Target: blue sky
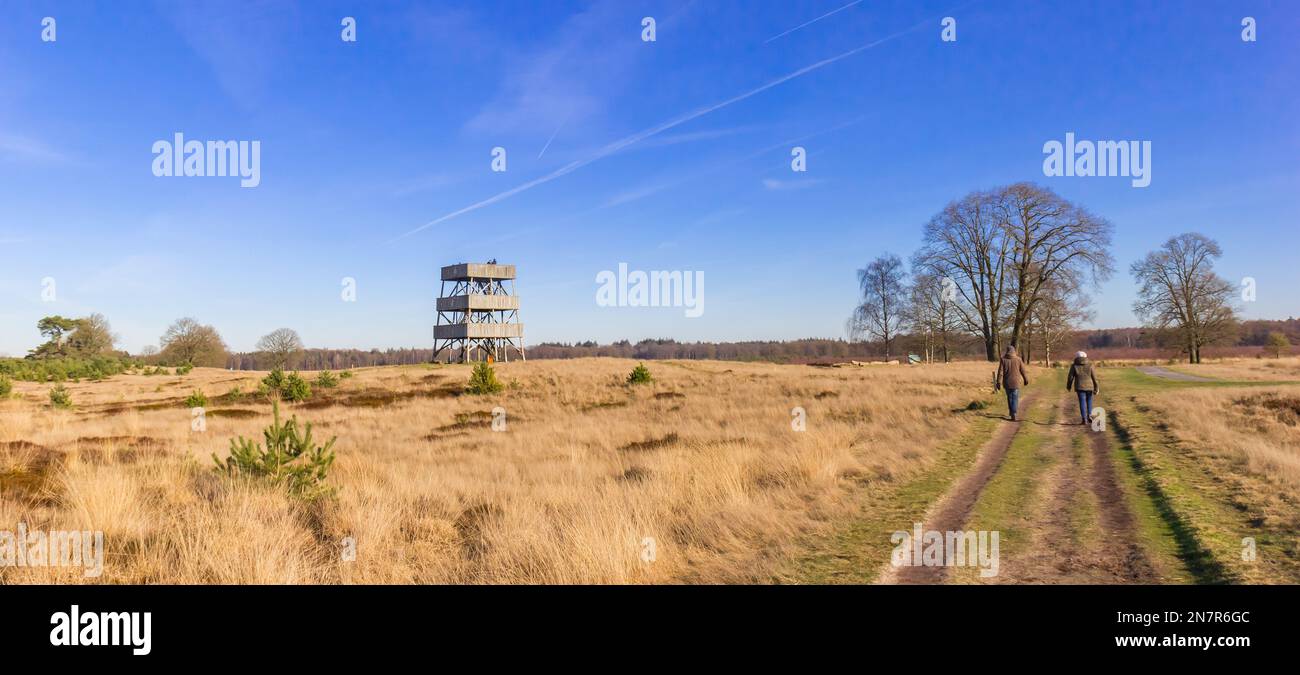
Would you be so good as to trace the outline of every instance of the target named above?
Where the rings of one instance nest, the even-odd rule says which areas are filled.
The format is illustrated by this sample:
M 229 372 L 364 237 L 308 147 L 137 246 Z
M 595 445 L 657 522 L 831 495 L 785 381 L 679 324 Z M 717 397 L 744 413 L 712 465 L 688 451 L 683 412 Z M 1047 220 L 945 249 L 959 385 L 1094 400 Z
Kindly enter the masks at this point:
M 0 353 L 20 355 L 40 341 L 34 325 L 42 315 L 105 313 L 130 351 L 155 343 L 170 321 L 186 315 L 217 326 L 233 350 L 250 350 L 259 336 L 282 325 L 296 328 L 311 347 L 429 346 L 440 265 L 491 258 L 518 264 L 527 342 L 656 337 L 710 340 L 840 337 L 856 299 L 855 270 L 886 250 L 906 257 L 919 246 L 921 225 L 949 201 L 970 191 L 1027 179 L 1044 184 L 1114 222 L 1117 275 L 1094 293 L 1098 326 L 1134 325 L 1128 264 L 1172 235 L 1193 229 L 1218 239 L 1226 251 L 1218 270 L 1231 280 L 1254 276 L 1259 299 L 1245 306 L 1246 317 L 1281 318 L 1298 314 L 1300 211 L 1300 6 L 1293 2 L 948 2 L 868 0 L 637 2 L 7 2 L 0 12 Z M 1071 131 L 1080 138 L 1152 141 L 1152 183 L 1138 190 L 1125 178 L 1044 177 L 1042 145 Z M 190 139 L 261 141 L 261 185 L 245 190 L 235 178 L 154 177 L 152 144 L 180 132 Z M 704 271 L 706 310 L 693 319 L 680 308 L 597 307 L 595 276 L 622 262 L 634 269 Z M 796 144 L 808 149 L 808 171 L 792 173 L 789 152 Z M 1258 42 L 1241 41 L 1241 17 L 1256 17 Z M 343 16 L 357 18 L 357 42 L 340 40 Z M 940 41 L 943 16 L 957 19 L 957 42 Z M 357 303 L 340 300 L 342 278 L 357 279 Z M 505 147 L 508 171 L 491 171 L 491 149 Z M 57 42 L 40 41 L 45 15 L 57 20 Z M 656 18 L 656 42 L 640 40 L 644 16 Z M 42 279 L 56 280 L 56 301 L 42 302 Z M 792 72 L 847 54 L 771 86 Z

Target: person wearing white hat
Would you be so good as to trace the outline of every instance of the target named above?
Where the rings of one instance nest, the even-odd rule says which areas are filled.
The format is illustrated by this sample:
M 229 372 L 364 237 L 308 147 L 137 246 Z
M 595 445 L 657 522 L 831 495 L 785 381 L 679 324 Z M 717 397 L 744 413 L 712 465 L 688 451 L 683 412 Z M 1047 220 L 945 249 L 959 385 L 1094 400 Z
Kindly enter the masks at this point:
M 1099 391 L 1099 387 L 1093 367 L 1084 351 L 1079 351 L 1070 368 L 1066 385 L 1067 391 L 1073 390 L 1077 393 L 1082 424 L 1086 425 L 1090 422 L 1093 398 Z

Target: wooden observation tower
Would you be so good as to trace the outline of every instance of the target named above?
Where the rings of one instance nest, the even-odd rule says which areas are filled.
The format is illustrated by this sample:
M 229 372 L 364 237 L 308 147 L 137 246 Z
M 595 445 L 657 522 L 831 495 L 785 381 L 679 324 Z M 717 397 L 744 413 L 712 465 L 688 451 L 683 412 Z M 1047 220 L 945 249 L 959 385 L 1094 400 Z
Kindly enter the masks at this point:
M 515 265 L 491 263 L 463 263 L 441 267 L 441 292 L 437 301 L 433 361 L 445 358 L 446 362 L 495 361 L 508 361 L 512 351 L 524 360 L 523 325 L 519 321 L 519 297 L 514 293 Z

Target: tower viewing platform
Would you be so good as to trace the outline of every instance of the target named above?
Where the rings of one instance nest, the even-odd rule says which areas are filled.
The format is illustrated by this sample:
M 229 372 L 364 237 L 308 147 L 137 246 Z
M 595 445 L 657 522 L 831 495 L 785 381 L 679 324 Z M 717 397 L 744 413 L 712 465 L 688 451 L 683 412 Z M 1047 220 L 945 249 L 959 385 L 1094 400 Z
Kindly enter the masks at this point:
M 441 267 L 441 291 L 436 304 L 436 321 L 434 329 L 434 362 L 444 358 L 446 362 L 493 361 L 508 361 L 512 352 L 524 360 L 523 325 L 519 320 L 519 298 L 515 293 L 515 265 L 491 263 L 461 263 Z

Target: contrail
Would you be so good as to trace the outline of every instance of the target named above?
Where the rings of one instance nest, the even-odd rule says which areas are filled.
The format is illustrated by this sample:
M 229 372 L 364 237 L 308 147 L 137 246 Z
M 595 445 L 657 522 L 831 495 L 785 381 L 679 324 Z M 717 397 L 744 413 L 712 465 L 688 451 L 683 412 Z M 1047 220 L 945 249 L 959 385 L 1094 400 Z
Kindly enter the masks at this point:
M 544 154 L 560 131 L 568 121 L 569 115 L 566 115 L 563 121 L 557 127 L 540 152 L 537 158 L 541 159 Z
M 508 190 L 439 217 L 392 239 L 388 243 L 394 242 L 449 220 L 493 204 L 566 175 L 595 161 L 602 159 L 638 142 L 754 96 L 789 81 L 894 39 L 931 23 L 931 19 L 927 19 L 908 28 L 834 56 L 819 61 L 728 99 L 704 107 L 613 142 L 605 146 L 589 157 L 571 162 L 544 176 L 528 181 Z
M 822 15 L 784 32 L 765 40 L 764 45 L 803 28 L 855 5 L 859 4 L 864 0 L 855 0 L 848 4 Z

